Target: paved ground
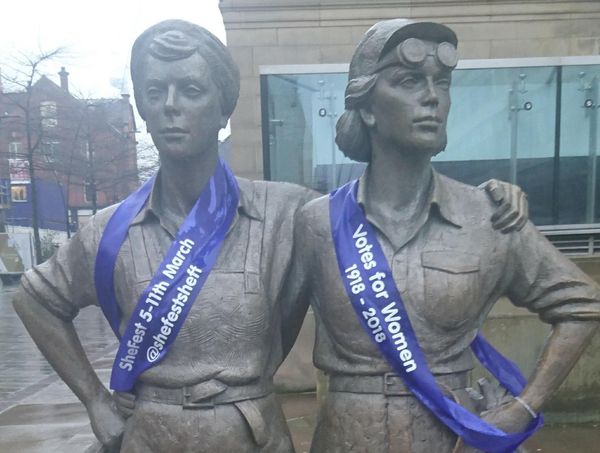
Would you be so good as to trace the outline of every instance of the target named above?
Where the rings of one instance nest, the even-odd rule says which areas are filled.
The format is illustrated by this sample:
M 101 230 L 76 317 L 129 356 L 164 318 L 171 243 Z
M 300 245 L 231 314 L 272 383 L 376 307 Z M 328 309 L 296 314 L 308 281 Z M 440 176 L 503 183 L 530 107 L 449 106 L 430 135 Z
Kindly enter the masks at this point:
M 0 453 L 76 453 L 85 451 L 94 439 L 83 407 L 47 364 L 27 334 L 24 328 L 14 313 L 10 304 L 11 288 L 0 291 Z M 546 427 L 527 445 L 530 452 L 560 453 L 586 453 L 600 451 L 600 427 L 596 425 L 574 426 L 565 426 Z M 104 381 L 108 380 L 110 368 L 116 345 L 111 332 L 98 310 L 91 308 L 83 311 L 76 321 L 82 342 L 95 368 Z M 280 397 L 292 434 L 297 453 L 308 452 L 313 427 L 316 404 L 315 394 L 280 395 Z

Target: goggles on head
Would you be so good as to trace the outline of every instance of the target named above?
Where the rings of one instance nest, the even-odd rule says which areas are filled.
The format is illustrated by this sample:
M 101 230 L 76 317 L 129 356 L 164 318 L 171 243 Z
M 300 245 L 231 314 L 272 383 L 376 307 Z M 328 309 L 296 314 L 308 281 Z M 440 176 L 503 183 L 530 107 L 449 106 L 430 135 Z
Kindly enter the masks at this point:
M 387 53 L 378 63 L 372 73 L 376 73 L 390 66 L 397 65 L 401 65 L 411 68 L 417 68 L 422 66 L 428 56 L 433 56 L 440 65 L 449 69 L 454 69 L 458 62 L 458 53 L 456 47 L 448 42 L 439 43 L 433 51 L 429 52 L 428 46 L 422 40 L 415 38 L 408 38 L 400 43 L 395 49 Z

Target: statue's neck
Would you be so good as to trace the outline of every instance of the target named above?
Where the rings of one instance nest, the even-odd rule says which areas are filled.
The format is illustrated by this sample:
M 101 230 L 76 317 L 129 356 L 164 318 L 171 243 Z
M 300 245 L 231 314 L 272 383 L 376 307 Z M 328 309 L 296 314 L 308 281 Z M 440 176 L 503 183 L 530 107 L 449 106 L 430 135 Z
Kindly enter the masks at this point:
M 162 209 L 165 213 L 180 218 L 185 218 L 197 200 L 202 190 L 207 183 L 214 172 L 218 161 L 218 152 L 207 154 L 187 159 L 177 159 L 161 158 L 160 185 L 160 201 Z
M 415 201 L 421 200 L 428 195 L 432 173 L 432 169 L 429 155 L 414 153 L 404 153 L 398 152 L 382 153 L 374 152 L 367 170 L 367 185 L 366 189 L 367 203 L 375 205 L 385 205 L 394 210 L 401 210 L 413 205 Z
M 428 213 L 427 205 L 430 195 L 432 176 L 432 169 L 428 156 L 414 155 L 407 156 L 399 154 L 383 156 L 374 152 L 367 170 L 366 184 L 364 188 L 365 204 L 365 210 L 371 221 L 388 237 L 395 249 L 399 249 L 417 233 L 427 219 Z

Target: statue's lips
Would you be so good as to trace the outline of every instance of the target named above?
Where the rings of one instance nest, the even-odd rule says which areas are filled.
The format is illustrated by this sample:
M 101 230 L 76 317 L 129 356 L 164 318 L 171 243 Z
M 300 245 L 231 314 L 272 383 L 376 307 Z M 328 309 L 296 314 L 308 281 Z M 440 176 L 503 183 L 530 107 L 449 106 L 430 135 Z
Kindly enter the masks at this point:
M 430 128 L 437 128 L 442 124 L 442 120 L 440 118 L 432 116 L 428 116 L 426 117 L 418 118 L 413 121 L 413 125 L 414 124 L 418 126 Z
M 165 128 L 160 130 L 159 133 L 163 136 L 168 138 L 169 137 L 174 137 L 172 138 L 179 137 L 189 134 L 188 130 L 176 127 L 168 127 L 170 128 Z

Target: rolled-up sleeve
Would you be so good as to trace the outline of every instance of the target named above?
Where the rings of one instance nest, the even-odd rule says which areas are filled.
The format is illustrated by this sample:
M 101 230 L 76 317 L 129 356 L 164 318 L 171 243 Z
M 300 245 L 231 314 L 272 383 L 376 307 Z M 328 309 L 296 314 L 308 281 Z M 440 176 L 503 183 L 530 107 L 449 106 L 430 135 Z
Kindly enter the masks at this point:
M 41 304 L 57 317 L 66 321 L 72 320 L 78 313 L 81 308 L 90 305 L 97 304 L 93 274 L 98 240 L 97 223 L 93 218 L 70 240 L 59 248 L 50 259 L 26 272 L 22 278 L 21 283 L 24 290 L 34 301 Z
M 522 231 L 514 233 L 507 270 L 511 278 L 508 284 L 507 295 L 515 305 L 524 307 L 538 314 L 543 321 L 550 323 L 572 320 L 600 320 L 600 287 L 569 259 L 558 251 L 530 222 Z

